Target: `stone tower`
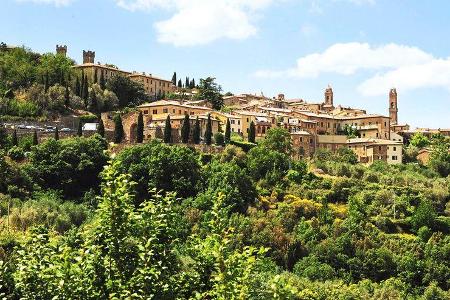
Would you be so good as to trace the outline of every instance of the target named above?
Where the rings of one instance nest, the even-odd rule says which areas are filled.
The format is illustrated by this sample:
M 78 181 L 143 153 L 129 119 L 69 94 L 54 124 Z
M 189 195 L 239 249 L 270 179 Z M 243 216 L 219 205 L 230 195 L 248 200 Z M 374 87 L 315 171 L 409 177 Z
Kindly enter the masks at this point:
M 328 86 L 325 91 L 325 100 L 324 104 L 326 105 L 333 106 L 333 91 L 331 87 L 332 86 Z
M 397 96 L 397 92 L 395 88 L 393 88 L 390 90 L 389 97 L 389 111 L 390 123 L 393 125 L 398 124 L 398 115 Z
M 90 63 L 94 64 L 95 62 L 95 51 L 87 51 L 83 50 L 83 64 Z
M 56 54 L 59 54 L 64 56 L 65 58 L 67 54 L 67 46 L 65 45 L 56 45 Z

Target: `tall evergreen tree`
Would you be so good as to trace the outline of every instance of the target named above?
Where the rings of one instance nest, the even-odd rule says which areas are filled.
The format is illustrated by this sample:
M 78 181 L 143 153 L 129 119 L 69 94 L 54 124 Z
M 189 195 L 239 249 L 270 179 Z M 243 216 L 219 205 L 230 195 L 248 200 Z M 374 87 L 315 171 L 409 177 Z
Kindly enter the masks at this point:
M 70 106 L 70 94 L 68 85 L 66 85 L 65 92 L 65 106 L 68 107 Z
M 185 82 L 185 87 L 188 88 L 190 87 L 190 84 L 189 77 L 186 77 Z
M 98 114 L 99 112 L 98 106 L 98 102 L 96 94 L 94 90 L 92 90 L 91 95 L 91 108 L 90 106 L 91 111 L 95 114 Z
M 96 83 L 98 83 L 98 76 L 97 71 L 95 68 L 93 82 Z
M 230 142 L 231 138 L 231 128 L 230 121 L 227 117 L 226 127 L 225 130 L 225 134 L 224 139 L 226 144 L 228 144 Z
M 177 75 L 175 71 L 172 77 L 172 82 L 175 87 L 177 84 Z
M 181 130 L 182 143 L 186 143 L 185 144 L 189 142 L 190 128 L 190 118 L 188 114 L 186 114 L 184 118 L 184 119 Z
M 180 78 L 178 81 L 178 88 L 182 88 L 182 82 Z
M 193 140 L 195 144 L 199 144 L 200 142 L 201 131 L 200 124 L 198 117 L 196 119 L 195 125 L 193 131 Z
M 208 117 L 206 126 L 205 135 L 204 140 L 205 138 L 205 144 L 207 145 L 211 145 L 212 141 L 212 123 L 210 114 L 208 114 Z
M 83 124 L 81 120 L 81 118 L 78 123 L 77 134 L 78 137 L 82 137 L 83 135 Z
M 81 86 L 80 81 L 78 76 L 76 77 L 75 90 L 75 94 L 79 97 L 81 97 Z
M 38 135 L 36 130 L 34 130 L 33 137 L 33 145 L 37 145 L 39 144 Z
M 196 87 L 195 80 L 196 79 L 192 79 L 192 88 L 195 88 Z
M 17 130 L 14 130 L 12 134 L 11 142 L 13 146 L 18 146 L 18 141 Z
M 138 143 L 142 143 L 144 138 L 144 123 L 143 116 L 142 112 L 139 112 L 137 123 L 137 129 L 136 142 Z
M 171 124 L 170 115 L 168 115 L 165 122 L 164 133 L 164 142 L 167 143 L 171 143 L 172 141 L 172 131 Z
M 57 126 L 55 127 L 54 138 L 55 140 L 59 140 L 59 130 Z
M 104 75 L 104 71 L 102 69 L 100 76 L 100 86 L 103 91 L 106 87 L 106 83 Z
M 86 108 L 88 104 L 89 92 L 89 86 L 88 79 L 87 75 L 85 75 L 83 87 L 83 93 L 82 97 L 84 101 Z
M 255 133 L 256 135 L 255 129 L 255 125 L 253 121 L 252 120 L 249 127 L 248 138 L 248 142 L 253 143 L 255 143 Z
M 114 143 L 118 144 L 122 142 L 124 134 L 123 126 L 122 121 L 121 115 L 116 115 L 115 120 L 114 118 L 115 123 L 114 136 Z
M 100 136 L 105 137 L 105 130 L 103 121 L 100 117 L 99 123 L 97 128 L 97 132 Z

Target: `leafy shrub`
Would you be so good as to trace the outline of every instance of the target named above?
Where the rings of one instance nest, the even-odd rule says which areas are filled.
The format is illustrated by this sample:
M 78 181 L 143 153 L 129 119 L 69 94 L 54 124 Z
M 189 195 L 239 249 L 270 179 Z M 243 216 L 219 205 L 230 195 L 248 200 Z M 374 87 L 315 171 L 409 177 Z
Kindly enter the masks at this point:
M 16 161 L 24 160 L 25 156 L 23 149 L 18 146 L 14 146 L 8 150 L 8 156 L 12 159 Z

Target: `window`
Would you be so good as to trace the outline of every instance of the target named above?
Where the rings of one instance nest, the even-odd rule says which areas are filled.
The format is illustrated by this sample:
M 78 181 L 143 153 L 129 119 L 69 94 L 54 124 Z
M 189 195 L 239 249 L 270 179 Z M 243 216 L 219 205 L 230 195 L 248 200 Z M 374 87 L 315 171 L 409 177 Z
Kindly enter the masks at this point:
M 262 134 L 265 134 L 266 130 L 266 127 L 262 127 Z
M 155 110 L 157 109 L 153 110 L 153 114 L 157 114 L 157 110 Z
M 323 122 L 321 122 L 321 127 L 323 127 Z
M 249 118 L 247 118 L 247 122 L 249 122 Z
M 147 115 L 148 114 L 148 110 L 144 110 L 144 115 Z
M 240 121 L 239 119 L 237 124 L 240 125 Z
M 166 108 L 164 108 L 163 111 L 163 113 L 168 113 L 168 109 Z
M 181 115 L 181 110 L 179 110 L 179 115 Z
M 394 145 L 393 150 L 396 151 L 396 147 Z
M 235 120 L 231 120 L 231 122 L 230 123 L 234 125 L 235 124 Z
M 379 148 L 380 152 L 382 149 L 382 147 L 380 145 Z
M 303 137 L 300 137 L 300 142 L 303 142 Z
M 387 122 L 384 122 L 384 126 L 386 127 L 387 126 Z
M 396 156 L 392 156 L 392 160 L 398 160 L 398 157 Z
M 175 109 L 172 110 L 175 115 Z
M 313 142 L 313 139 L 311 137 L 310 139 L 310 144 L 314 143 Z

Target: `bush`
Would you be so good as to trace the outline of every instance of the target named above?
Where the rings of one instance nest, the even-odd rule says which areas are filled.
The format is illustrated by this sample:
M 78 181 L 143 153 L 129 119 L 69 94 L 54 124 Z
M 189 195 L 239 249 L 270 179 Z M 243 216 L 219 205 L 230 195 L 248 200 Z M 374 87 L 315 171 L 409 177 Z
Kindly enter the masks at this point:
M 14 160 L 17 161 L 23 160 L 25 157 L 25 155 L 23 149 L 18 146 L 13 146 L 13 147 L 9 149 L 8 154 L 9 157 Z

